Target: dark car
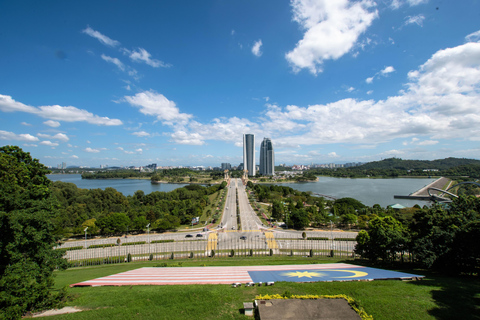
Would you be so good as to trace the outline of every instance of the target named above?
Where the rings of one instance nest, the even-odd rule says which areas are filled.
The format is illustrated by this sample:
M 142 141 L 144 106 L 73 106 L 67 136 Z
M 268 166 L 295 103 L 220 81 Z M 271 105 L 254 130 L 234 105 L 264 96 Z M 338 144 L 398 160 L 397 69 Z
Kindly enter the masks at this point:
M 195 236 L 197 237 L 203 237 L 203 234 L 200 234 L 200 233 Z
M 248 238 L 245 236 L 241 236 L 240 238 L 241 240 L 245 240 Z
M 194 236 L 192 234 L 188 234 L 184 237 L 189 238 Z

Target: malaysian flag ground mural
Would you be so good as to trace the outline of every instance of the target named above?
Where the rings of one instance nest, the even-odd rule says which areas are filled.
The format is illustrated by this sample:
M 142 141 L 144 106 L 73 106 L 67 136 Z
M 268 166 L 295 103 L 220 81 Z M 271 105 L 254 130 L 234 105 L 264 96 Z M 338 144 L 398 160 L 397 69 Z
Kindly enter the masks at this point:
M 135 285 L 165 285 L 188 284 L 222 284 L 258 282 L 285 281 L 298 282 L 338 281 L 361 280 L 398 279 L 413 279 L 420 278 L 424 276 L 393 271 L 340 263 L 329 264 L 289 265 L 267 266 L 210 267 L 146 267 L 70 285 L 73 287 L 78 286 L 112 286 Z

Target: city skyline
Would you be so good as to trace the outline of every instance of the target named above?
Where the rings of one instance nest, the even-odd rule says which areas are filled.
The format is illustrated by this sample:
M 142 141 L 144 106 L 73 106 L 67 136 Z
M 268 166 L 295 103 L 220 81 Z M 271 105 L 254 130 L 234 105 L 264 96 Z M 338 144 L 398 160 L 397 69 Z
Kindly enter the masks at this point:
M 0 145 L 17 145 L 48 166 L 66 163 L 73 166 L 136 166 L 153 162 L 161 166 L 217 166 L 222 163 L 242 163 L 242 134 L 246 132 L 275 141 L 275 162 L 289 164 L 368 162 L 389 158 L 431 160 L 451 157 L 480 159 L 480 120 L 477 103 L 480 99 L 480 27 L 478 20 L 480 2 L 472 0 L 439 2 L 432 0 L 332 0 L 198 1 L 168 2 L 146 1 L 140 4 L 127 1 L 65 2 L 42 2 L 28 0 L 0 2 Z M 260 148 L 260 138 L 254 148 Z

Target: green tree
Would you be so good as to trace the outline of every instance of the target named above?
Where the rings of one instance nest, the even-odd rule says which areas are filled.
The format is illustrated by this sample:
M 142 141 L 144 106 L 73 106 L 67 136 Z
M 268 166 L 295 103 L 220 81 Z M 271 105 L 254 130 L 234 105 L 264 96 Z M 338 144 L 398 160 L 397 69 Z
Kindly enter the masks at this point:
M 49 171 L 45 166 L 18 147 L 14 146 L 0 147 L 0 296 L 0 318 L 9 319 L 17 319 L 27 312 L 56 306 L 60 300 L 61 294 L 52 292 L 54 283 L 53 272 L 56 267 L 65 268 L 67 265 L 62 250 L 53 250 L 57 239 L 54 235 L 55 228 L 52 222 L 55 218 L 57 204 L 51 192 L 51 181 L 45 176 Z
M 388 216 L 386 217 L 378 217 L 371 220 L 369 226 L 369 231 L 361 230 L 357 236 L 357 244 L 355 247 L 355 253 L 360 255 L 363 257 L 374 261 L 381 258 L 384 261 L 394 261 L 398 253 L 402 253 L 406 250 L 407 238 L 406 230 L 401 223 L 392 217 Z

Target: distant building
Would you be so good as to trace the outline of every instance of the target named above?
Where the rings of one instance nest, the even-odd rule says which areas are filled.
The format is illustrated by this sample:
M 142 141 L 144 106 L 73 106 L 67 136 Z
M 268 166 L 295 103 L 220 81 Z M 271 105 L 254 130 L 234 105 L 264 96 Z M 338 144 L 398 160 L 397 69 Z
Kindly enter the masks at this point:
M 253 134 L 244 134 L 243 137 L 243 157 L 244 169 L 248 170 L 248 176 L 255 176 L 256 172 L 255 171 L 256 168 L 255 163 L 255 138 Z
M 229 163 L 222 163 L 221 165 L 221 169 L 224 170 L 231 170 L 231 164 Z
M 264 139 L 261 144 L 260 151 L 260 162 L 259 171 L 261 175 L 273 175 L 275 174 L 274 169 L 275 168 L 274 153 L 273 145 L 270 138 L 264 138 Z

